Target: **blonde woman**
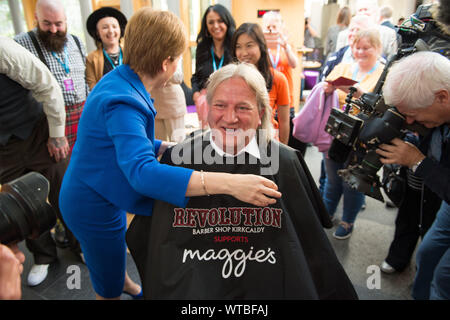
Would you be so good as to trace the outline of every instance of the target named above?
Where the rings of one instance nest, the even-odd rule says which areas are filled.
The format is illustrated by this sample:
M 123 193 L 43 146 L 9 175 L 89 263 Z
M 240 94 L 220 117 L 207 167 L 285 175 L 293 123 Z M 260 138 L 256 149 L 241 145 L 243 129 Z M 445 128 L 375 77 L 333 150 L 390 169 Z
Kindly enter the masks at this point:
M 329 81 L 335 80 L 341 76 L 352 79 L 358 83 L 353 86 L 358 89 L 353 96 L 359 98 L 364 92 L 370 92 L 374 89 L 383 70 L 384 66 L 380 61 L 382 46 L 379 33 L 376 29 L 368 29 L 357 32 L 353 40 L 352 50 L 354 62 L 350 63 L 339 63 L 328 76 L 326 80 Z M 348 163 L 345 164 L 337 162 L 325 156 L 325 164 L 327 177 L 323 197 L 324 202 L 331 217 L 333 217 L 336 211 L 341 195 L 344 199 L 343 216 L 339 226 L 333 235 L 335 238 L 343 240 L 351 236 L 356 218 L 364 203 L 364 194 L 351 188 L 347 183 L 343 182 L 337 171 L 346 167 Z M 345 99 L 349 91 L 350 86 L 342 86 L 336 87 L 327 82 L 323 83 L 325 93 L 329 94 L 337 90 L 339 98 L 339 106 L 344 109 Z M 352 112 L 357 113 L 357 109 Z

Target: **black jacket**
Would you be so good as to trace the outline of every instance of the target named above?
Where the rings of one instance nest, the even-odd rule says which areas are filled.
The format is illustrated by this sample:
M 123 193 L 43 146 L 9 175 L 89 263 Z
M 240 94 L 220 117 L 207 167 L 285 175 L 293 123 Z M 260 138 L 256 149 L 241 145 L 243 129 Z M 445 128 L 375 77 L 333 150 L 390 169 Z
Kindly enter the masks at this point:
M 6 145 L 11 137 L 14 136 L 22 140 L 26 140 L 31 134 L 38 121 L 44 117 L 42 104 L 35 100 L 31 92 L 18 83 L 8 77 L 4 74 L 0 74 L 0 147 Z
M 424 184 L 434 192 L 442 199 L 450 204 L 450 139 L 444 137 L 442 145 L 442 149 L 441 158 L 439 162 L 429 157 L 425 158 L 415 172 L 416 175 L 424 180 Z M 430 133 L 422 142 L 419 148 L 423 153 L 423 150 L 427 150 L 429 145 L 432 134 Z M 442 130 L 447 124 L 435 129 L 436 130 Z
M 193 93 L 200 91 L 205 88 L 206 88 L 206 84 L 209 77 L 214 71 L 213 64 L 212 55 L 209 47 L 202 46 L 198 45 L 196 53 L 196 69 L 194 73 L 191 78 L 191 85 Z M 223 56 L 224 60 L 222 66 L 226 65 L 232 61 L 231 55 L 227 47 L 225 47 Z M 216 54 L 214 54 L 215 61 L 217 67 L 219 67 L 221 58 L 219 59 Z
M 145 298 L 150 299 L 356 299 L 357 296 L 322 227 L 330 228 L 332 224 L 324 206 L 314 181 L 301 155 L 292 148 L 272 142 L 265 151 L 260 145 L 261 152 L 273 152 L 279 145 L 279 172 L 264 176 L 276 182 L 283 195 L 282 199 L 270 207 L 260 208 L 241 202 L 230 196 L 223 195 L 192 197 L 185 208 L 177 208 L 165 202 L 156 202 L 152 217 L 135 216 L 127 232 L 127 243 L 141 276 Z M 245 164 L 184 164 L 184 166 L 198 170 L 259 174 L 264 162 L 245 154 Z M 200 135 L 185 142 L 181 145 L 197 152 L 209 152 L 209 140 Z M 172 164 L 171 157 L 174 152 L 169 151 L 163 155 L 162 162 Z M 216 162 L 224 159 L 214 155 Z

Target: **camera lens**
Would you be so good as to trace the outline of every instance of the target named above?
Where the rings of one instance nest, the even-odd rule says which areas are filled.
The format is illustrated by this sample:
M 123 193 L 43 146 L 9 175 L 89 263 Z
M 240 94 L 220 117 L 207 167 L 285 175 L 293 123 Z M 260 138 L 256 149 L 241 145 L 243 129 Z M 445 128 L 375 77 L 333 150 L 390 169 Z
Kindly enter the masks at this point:
M 2 186 L 2 191 L 0 194 L 0 242 L 7 244 L 21 241 L 27 238 L 34 239 L 38 237 L 43 233 L 51 229 L 56 224 L 56 216 L 52 208 L 46 201 L 49 191 L 49 183 L 47 179 L 39 173 L 31 172 Z
M 346 183 L 350 185 L 354 189 L 359 191 L 371 197 L 384 202 L 380 189 L 381 185 L 379 179 L 377 175 L 377 171 L 381 168 L 382 164 L 379 159 L 379 155 L 375 151 L 371 150 L 366 155 L 360 165 L 349 166 L 347 169 L 339 170 L 338 173 Z
M 380 160 L 380 156 L 373 150 L 372 150 L 367 153 L 361 164 L 362 167 L 369 177 L 376 177 L 378 171 L 382 166 L 383 165 Z
M 337 139 L 333 139 L 332 143 L 328 151 L 328 154 L 329 158 L 339 163 L 345 163 L 347 160 L 352 150 L 352 147 L 344 144 Z

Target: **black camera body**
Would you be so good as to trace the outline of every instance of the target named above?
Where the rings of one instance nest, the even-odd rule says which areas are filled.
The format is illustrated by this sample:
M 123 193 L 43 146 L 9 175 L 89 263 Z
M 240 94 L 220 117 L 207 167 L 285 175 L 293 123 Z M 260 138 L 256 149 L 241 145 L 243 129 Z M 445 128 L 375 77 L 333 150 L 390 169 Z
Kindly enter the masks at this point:
M 45 232 L 50 230 L 56 224 L 56 216 L 52 207 L 47 203 L 47 199 L 49 191 L 49 182 L 45 177 L 36 172 L 31 172 L 23 176 L 8 183 L 3 185 L 0 194 L 0 243 L 7 244 L 11 244 L 19 242 L 25 239 L 35 239 Z
M 333 136 L 343 144 L 347 146 L 353 146 L 358 137 L 361 128 L 362 128 L 364 121 L 355 116 L 348 114 L 341 110 L 333 108 L 330 113 L 330 116 L 325 128 L 326 132 Z
M 327 155 L 334 161 L 348 164 L 347 168 L 337 171 L 343 180 L 353 188 L 384 203 L 380 188 L 387 188 L 381 184 L 377 172 L 382 166 L 379 156 L 374 150 L 381 144 L 388 143 L 397 137 L 401 139 L 408 130 L 425 136 L 430 130 L 419 124 L 415 123 L 410 125 L 406 123 L 405 118 L 395 107 L 387 106 L 383 100 L 382 89 L 385 78 L 392 63 L 403 57 L 418 51 L 431 50 L 427 43 L 438 44 L 437 49 L 441 54 L 446 52 L 443 47 L 448 49 L 448 37 L 439 32 L 430 12 L 431 5 L 421 5 L 410 19 L 416 21 L 419 25 L 412 27 L 401 27 L 396 30 L 401 37 L 402 43 L 395 55 L 389 57 L 373 92 L 364 94 L 358 99 L 352 99 L 356 88 L 351 88 L 346 100 L 345 111 L 336 109 L 332 110 L 325 129 L 334 138 Z M 355 107 L 359 112 L 356 116 L 349 113 Z

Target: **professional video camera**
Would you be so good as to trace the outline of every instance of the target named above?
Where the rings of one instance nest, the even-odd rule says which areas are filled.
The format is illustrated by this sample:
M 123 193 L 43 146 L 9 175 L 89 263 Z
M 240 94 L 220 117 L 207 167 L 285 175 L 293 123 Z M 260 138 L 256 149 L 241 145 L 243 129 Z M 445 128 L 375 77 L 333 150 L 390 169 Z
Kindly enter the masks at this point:
M 51 229 L 56 224 L 56 215 L 52 208 L 46 201 L 49 191 L 49 181 L 39 173 L 31 172 L 2 186 L 0 194 L 0 243 L 7 244 L 11 244 L 19 242 L 27 238 L 34 239 L 38 237 L 43 233 Z
M 384 102 L 382 91 L 383 84 L 389 69 L 393 62 L 403 57 L 418 51 L 427 51 L 431 49 L 428 43 L 432 43 L 438 52 L 442 54 L 448 53 L 448 38 L 440 32 L 430 12 L 431 5 L 421 5 L 413 15 L 409 18 L 408 22 L 397 29 L 397 33 L 401 36 L 401 44 L 397 53 L 388 58 L 382 74 L 373 92 L 364 94 L 358 99 L 353 99 L 356 88 L 352 87 L 346 99 L 346 106 L 344 111 L 332 108 L 325 130 L 334 138 L 328 153 L 329 157 L 335 161 L 342 163 L 348 162 L 348 167 L 337 172 L 345 182 L 355 189 L 384 203 L 380 188 L 386 186 L 381 184 L 377 172 L 382 166 L 379 155 L 374 151 L 380 144 L 388 143 L 396 137 L 402 138 L 407 131 L 416 132 L 424 136 L 429 130 L 419 124 L 408 125 L 405 121 L 405 117 L 394 107 L 387 106 Z M 361 111 L 355 116 L 349 113 L 354 107 Z

